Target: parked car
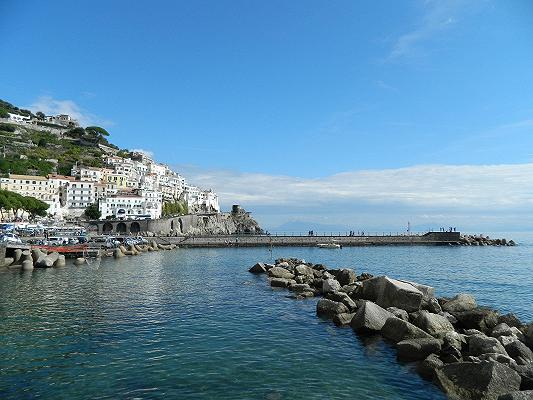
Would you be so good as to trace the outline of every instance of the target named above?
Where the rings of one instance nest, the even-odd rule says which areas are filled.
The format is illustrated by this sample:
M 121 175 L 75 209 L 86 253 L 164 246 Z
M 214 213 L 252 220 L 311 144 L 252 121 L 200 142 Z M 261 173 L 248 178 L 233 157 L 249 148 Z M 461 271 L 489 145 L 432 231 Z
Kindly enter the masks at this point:
M 21 244 L 23 243 L 21 239 L 16 235 L 12 233 L 2 233 L 4 234 L 0 235 L 0 242 L 6 244 Z

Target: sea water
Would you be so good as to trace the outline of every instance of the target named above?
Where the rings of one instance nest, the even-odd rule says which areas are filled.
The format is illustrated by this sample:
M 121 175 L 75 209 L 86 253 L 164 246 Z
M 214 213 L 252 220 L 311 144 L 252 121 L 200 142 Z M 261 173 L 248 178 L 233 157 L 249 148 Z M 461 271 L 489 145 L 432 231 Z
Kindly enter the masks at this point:
M 463 292 L 473 293 L 481 304 L 493 307 L 503 312 L 513 312 L 526 323 L 532 320 L 533 288 L 533 246 L 522 243 L 516 247 L 373 247 L 333 249 L 304 248 L 188 249 L 150 253 L 118 260 L 107 259 L 85 266 L 35 270 L 30 272 L 10 271 L 0 273 L 0 398 L 5 399 L 311 399 L 445 399 L 444 395 L 432 383 L 422 380 L 414 371 L 414 365 L 397 362 L 393 347 L 378 337 L 360 337 L 349 328 L 340 328 L 316 316 L 316 299 L 300 300 L 289 299 L 285 290 L 270 288 L 266 277 L 247 273 L 248 268 L 256 262 L 291 256 L 333 267 L 352 267 L 359 273 L 383 274 L 433 285 L 441 297 Z

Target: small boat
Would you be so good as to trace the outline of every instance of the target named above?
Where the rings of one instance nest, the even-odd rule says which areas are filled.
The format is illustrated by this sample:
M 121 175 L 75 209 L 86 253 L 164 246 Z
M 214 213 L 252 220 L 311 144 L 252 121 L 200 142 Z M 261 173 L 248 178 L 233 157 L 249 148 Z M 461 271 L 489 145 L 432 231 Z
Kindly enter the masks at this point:
M 338 249 L 342 247 L 340 244 L 334 243 L 320 243 L 316 245 L 317 247 L 322 248 L 334 249 Z

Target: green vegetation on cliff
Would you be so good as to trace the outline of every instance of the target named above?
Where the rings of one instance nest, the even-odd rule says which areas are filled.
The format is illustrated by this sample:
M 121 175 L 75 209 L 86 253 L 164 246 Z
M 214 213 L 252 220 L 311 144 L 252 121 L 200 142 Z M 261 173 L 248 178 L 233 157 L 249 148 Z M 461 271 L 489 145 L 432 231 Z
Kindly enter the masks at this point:
M 109 132 L 99 126 L 77 127 L 68 130 L 63 126 L 61 131 L 57 130 L 58 126 L 39 121 L 39 126 L 28 124 L 18 124 L 6 122 L 0 123 L 0 173 L 4 174 L 11 173 L 16 174 L 45 175 L 53 173 L 69 175 L 72 167 L 75 163 L 86 166 L 97 167 L 103 166 L 102 156 L 105 152 L 98 146 L 103 145 L 119 151 L 118 147 L 108 142 Z M 0 100 L 0 118 L 8 112 L 23 115 L 29 115 L 35 118 L 45 117 L 43 113 L 33 114 L 29 111 L 20 109 L 7 102 Z M 127 154 L 127 150 L 122 150 L 117 155 L 122 156 Z M 44 125 L 50 125 L 50 130 L 46 132 Z

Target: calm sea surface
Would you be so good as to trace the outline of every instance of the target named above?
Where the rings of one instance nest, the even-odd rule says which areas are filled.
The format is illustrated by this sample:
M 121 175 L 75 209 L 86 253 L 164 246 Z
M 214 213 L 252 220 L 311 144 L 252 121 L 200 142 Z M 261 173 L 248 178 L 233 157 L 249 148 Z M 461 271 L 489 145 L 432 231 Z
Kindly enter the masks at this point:
M 251 249 L 180 249 L 118 260 L 103 260 L 99 265 L 19 272 L 0 272 L 0 398 L 5 399 L 174 399 L 445 399 L 439 390 L 418 377 L 411 366 L 397 363 L 394 350 L 379 339 L 360 338 L 348 328 L 341 329 L 315 316 L 316 299 L 297 301 L 286 298 L 287 291 L 270 289 L 264 276 L 251 275 L 246 271 L 255 261 L 272 259 L 267 248 Z M 433 285 L 439 295 L 451 295 L 461 292 L 472 292 L 481 304 L 492 306 L 504 312 L 514 312 L 524 321 L 533 320 L 533 247 L 527 237 L 518 247 L 387 247 L 345 248 L 341 250 L 310 248 L 281 248 L 273 250 L 272 258 L 293 256 L 335 267 L 354 267 L 358 273 L 386 274 Z

